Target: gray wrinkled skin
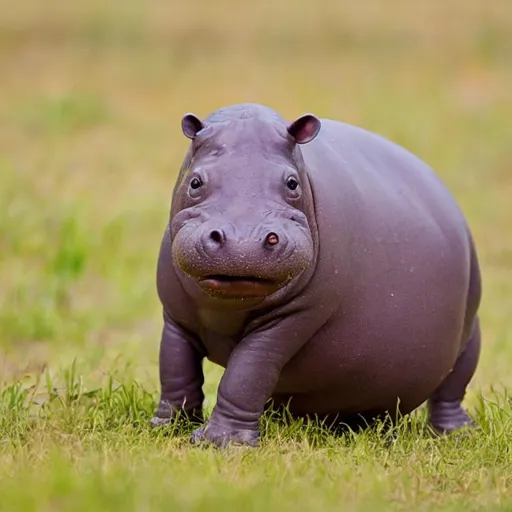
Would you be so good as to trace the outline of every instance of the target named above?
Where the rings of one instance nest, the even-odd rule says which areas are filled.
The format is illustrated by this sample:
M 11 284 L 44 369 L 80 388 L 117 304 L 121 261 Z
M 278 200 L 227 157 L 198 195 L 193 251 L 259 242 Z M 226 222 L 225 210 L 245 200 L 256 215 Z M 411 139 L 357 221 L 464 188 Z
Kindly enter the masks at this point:
M 247 103 L 220 109 L 202 121 L 190 113 L 182 119 L 183 134 L 192 140 L 173 192 L 170 221 L 162 241 L 157 274 L 158 293 L 164 309 L 160 359 L 161 399 L 153 424 L 167 423 L 180 410 L 202 423 L 203 385 L 202 361 L 205 357 L 226 368 L 218 389 L 217 403 L 208 422 L 193 433 L 192 442 L 209 441 L 220 447 L 234 442 L 257 447 L 259 438 L 258 420 L 272 398 L 273 407 L 287 404 L 295 416 L 313 415 L 351 424 L 359 418 L 370 419 L 386 412 L 408 414 L 427 400 L 432 427 L 441 434 L 472 423 L 461 404 L 480 357 L 480 333 L 477 312 L 481 297 L 480 273 L 472 238 L 464 217 L 446 188 L 425 163 L 394 143 L 357 127 L 308 115 L 289 123 L 267 107 Z

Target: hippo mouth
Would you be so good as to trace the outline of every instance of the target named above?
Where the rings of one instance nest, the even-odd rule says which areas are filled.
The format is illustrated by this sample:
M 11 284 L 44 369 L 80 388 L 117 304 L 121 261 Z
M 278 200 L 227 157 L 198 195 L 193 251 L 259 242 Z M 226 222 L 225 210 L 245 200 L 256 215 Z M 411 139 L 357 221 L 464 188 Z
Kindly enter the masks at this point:
M 215 274 L 217 275 L 209 275 L 204 277 L 199 280 L 199 284 L 203 289 L 211 294 L 221 297 L 229 298 L 246 297 L 251 297 L 255 298 L 268 296 L 280 288 L 282 282 L 275 280 L 251 276 L 223 275 Z

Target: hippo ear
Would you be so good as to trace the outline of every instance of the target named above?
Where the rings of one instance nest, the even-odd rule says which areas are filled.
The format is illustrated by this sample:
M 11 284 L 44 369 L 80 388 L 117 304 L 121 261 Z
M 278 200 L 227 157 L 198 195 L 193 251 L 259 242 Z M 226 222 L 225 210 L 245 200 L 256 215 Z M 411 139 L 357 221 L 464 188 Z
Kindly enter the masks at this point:
M 195 115 L 191 113 L 187 113 L 182 119 L 182 130 L 185 136 L 190 139 L 194 139 L 199 131 L 201 131 L 204 127 L 203 122 Z
M 313 140 L 319 133 L 321 126 L 321 121 L 315 116 L 311 114 L 307 114 L 300 117 L 290 124 L 287 129 L 288 133 L 292 136 L 297 144 L 304 144 Z

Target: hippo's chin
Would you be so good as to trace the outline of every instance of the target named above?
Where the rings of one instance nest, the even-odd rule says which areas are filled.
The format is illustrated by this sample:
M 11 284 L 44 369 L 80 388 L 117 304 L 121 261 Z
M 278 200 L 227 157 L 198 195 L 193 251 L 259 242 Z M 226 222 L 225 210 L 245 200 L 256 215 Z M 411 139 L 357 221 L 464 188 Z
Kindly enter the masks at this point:
M 217 275 L 210 275 L 198 280 L 198 283 L 203 290 L 210 295 L 220 298 L 230 299 L 243 298 L 263 298 L 272 294 L 284 285 L 284 282 L 274 280 L 245 276 Z

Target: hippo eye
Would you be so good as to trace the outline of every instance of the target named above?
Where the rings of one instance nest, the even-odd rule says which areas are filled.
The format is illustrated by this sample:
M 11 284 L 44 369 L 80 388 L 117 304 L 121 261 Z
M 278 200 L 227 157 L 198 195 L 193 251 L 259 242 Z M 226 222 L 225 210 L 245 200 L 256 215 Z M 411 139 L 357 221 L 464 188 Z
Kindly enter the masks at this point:
M 190 187 L 195 190 L 199 188 L 203 184 L 201 179 L 196 177 L 195 177 L 191 180 L 190 184 Z
M 297 180 L 292 177 L 291 177 L 287 180 L 286 184 L 289 189 L 293 191 L 296 190 L 299 184 L 298 184 Z

